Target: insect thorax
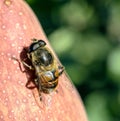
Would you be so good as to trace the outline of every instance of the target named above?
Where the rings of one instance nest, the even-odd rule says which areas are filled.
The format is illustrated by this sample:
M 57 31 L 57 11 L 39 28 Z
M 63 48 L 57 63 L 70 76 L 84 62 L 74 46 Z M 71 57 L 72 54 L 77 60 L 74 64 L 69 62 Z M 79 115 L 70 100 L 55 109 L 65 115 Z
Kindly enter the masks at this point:
M 31 58 L 34 65 L 41 66 L 48 66 L 52 64 L 53 62 L 53 57 L 49 51 L 44 48 L 40 48 L 30 53 L 31 54 Z

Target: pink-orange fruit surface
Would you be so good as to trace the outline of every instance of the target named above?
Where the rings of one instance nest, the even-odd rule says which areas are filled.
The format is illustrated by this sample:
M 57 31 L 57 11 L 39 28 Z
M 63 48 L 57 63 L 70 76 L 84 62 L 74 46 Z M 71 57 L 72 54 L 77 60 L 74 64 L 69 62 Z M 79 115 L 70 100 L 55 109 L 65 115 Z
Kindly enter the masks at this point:
M 64 73 L 60 76 L 59 81 L 57 88 L 57 91 L 54 91 L 49 94 L 46 94 L 42 93 L 42 101 L 39 100 L 39 96 L 38 91 L 36 87 L 31 89 L 26 86 L 29 80 L 28 79 L 29 75 L 28 73 L 24 73 L 19 69 L 21 64 L 23 71 L 24 69 L 22 62 L 19 66 L 19 62 L 12 58 L 15 58 L 19 60 L 20 60 L 20 55 L 24 47 L 28 47 L 31 43 L 31 39 L 35 38 L 45 40 L 49 47 L 51 51 L 52 50 L 42 29 L 39 23 L 31 9 L 28 6 L 23 0 L 0 0 L 0 121 L 87 121 L 87 119 L 83 104 L 76 90 L 67 77 L 65 73 Z

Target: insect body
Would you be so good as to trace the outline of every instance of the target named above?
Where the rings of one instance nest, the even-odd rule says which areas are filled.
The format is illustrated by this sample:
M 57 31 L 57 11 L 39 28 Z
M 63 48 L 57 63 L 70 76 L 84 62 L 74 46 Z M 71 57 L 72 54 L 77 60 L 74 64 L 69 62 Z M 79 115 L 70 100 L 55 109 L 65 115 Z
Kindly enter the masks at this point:
M 30 59 L 32 63 L 32 67 L 29 67 L 35 69 L 35 71 L 37 78 L 35 80 L 36 85 L 38 85 L 39 95 L 41 91 L 45 93 L 49 93 L 54 90 L 57 86 L 58 84 L 58 80 L 59 76 L 63 73 L 64 69 L 63 66 L 58 66 L 58 65 L 52 54 L 46 46 L 46 43 L 42 40 L 38 40 L 34 39 L 32 44 L 29 46 L 28 51 L 28 58 Z M 29 66 L 25 63 L 22 63 L 27 66 Z

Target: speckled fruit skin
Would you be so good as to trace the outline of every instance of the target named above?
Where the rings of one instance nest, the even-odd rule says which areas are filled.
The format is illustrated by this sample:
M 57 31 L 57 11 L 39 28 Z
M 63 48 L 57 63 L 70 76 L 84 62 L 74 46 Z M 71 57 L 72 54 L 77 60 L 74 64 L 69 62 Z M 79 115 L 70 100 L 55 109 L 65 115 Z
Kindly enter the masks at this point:
M 11 58 L 13 57 L 19 59 L 20 59 L 20 55 L 22 50 L 24 46 L 29 46 L 32 38 L 36 38 L 45 40 L 48 44 L 48 47 L 52 50 L 42 29 L 38 21 L 35 16 L 31 10 L 23 0 L 0 0 L 0 56 L 0 121 L 87 121 L 86 114 L 81 100 L 76 90 L 64 72 L 59 79 L 59 83 L 57 88 L 57 92 L 55 91 L 49 94 L 43 94 L 42 92 L 42 101 L 39 100 L 39 97 L 38 92 L 36 88 L 32 89 L 27 89 L 26 85 L 28 81 L 27 74 L 22 72 L 20 69 L 19 63 L 13 59 Z

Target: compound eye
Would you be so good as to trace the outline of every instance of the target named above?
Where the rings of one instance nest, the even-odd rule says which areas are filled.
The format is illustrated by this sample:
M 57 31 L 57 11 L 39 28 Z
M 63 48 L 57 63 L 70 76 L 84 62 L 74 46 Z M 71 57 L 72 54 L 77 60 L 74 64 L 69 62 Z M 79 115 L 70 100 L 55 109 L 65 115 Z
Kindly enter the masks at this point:
M 35 51 L 35 50 L 39 48 L 39 44 L 37 43 L 32 43 L 29 48 L 29 52 Z
M 47 44 L 42 40 L 36 40 L 38 41 L 34 41 L 30 46 L 29 49 L 29 53 L 34 51 L 40 47 L 43 47 Z
M 39 47 L 44 47 L 46 45 L 45 41 L 41 40 L 38 40 Z

